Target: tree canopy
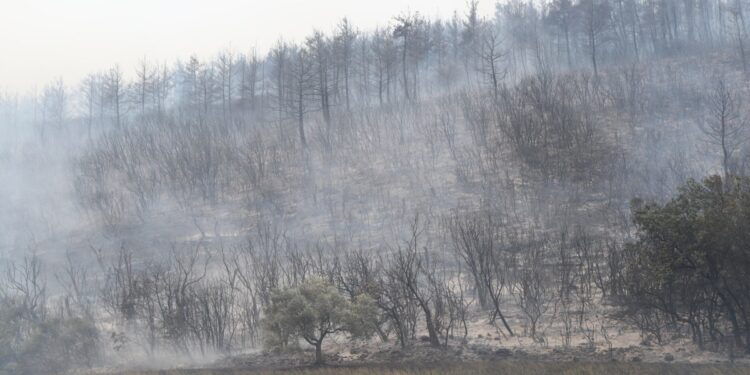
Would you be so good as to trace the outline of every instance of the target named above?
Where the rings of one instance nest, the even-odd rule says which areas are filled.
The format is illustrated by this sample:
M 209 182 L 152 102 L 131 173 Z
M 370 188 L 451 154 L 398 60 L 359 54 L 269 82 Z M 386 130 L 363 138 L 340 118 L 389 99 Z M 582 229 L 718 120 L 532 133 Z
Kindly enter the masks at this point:
M 681 187 L 677 196 L 665 204 L 634 201 L 634 220 L 638 228 L 638 239 L 626 248 L 626 298 L 638 317 L 650 316 L 653 321 L 651 329 L 655 333 L 668 326 L 687 326 L 696 342 L 702 345 L 709 336 L 713 342 L 721 338 L 727 344 L 750 352 L 750 281 L 745 275 L 750 266 L 750 177 L 731 177 L 728 182 L 717 176 L 711 176 L 700 182 L 692 180 Z
M 374 332 L 374 323 L 376 319 L 376 308 L 372 299 L 364 295 L 356 296 L 353 301 L 349 301 L 332 285 L 321 280 L 314 280 L 298 287 L 284 289 L 275 291 L 272 295 L 270 304 L 265 311 L 266 316 L 265 325 L 270 334 L 269 344 L 282 347 L 286 346 L 291 338 L 302 339 L 316 348 L 316 363 L 320 364 L 324 362 L 322 354 L 322 342 L 328 335 L 341 332 L 349 333 L 353 337 L 368 337 Z

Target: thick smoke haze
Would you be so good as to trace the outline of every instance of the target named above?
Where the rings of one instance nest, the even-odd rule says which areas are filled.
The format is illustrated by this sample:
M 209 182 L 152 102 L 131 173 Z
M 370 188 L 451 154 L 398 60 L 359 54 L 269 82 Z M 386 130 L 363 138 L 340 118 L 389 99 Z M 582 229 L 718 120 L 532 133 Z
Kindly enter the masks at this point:
M 458 363 L 504 359 L 605 361 L 607 367 L 636 362 L 750 362 L 750 262 L 750 69 L 747 0 L 355 1 L 176 1 L 48 1 L 0 3 L 0 375 L 158 370 L 183 366 L 284 368 L 326 363 L 366 366 L 394 361 L 429 365 L 437 357 Z

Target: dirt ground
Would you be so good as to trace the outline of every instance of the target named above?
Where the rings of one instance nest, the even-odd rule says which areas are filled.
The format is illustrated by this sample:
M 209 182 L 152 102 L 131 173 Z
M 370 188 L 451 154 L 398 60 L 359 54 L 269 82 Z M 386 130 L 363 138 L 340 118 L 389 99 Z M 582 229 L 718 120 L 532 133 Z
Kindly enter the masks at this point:
M 734 364 L 685 364 L 663 363 L 605 362 L 540 362 L 509 360 L 486 362 L 442 362 L 418 365 L 396 364 L 384 365 L 303 367 L 272 370 L 258 370 L 237 368 L 153 371 L 120 373 L 116 375 L 282 375 L 286 374 L 323 375 L 374 375 L 378 374 L 393 375 L 428 375 L 489 374 L 526 374 L 530 375 L 545 374 L 655 374 L 695 375 L 710 374 L 750 374 L 750 366 Z

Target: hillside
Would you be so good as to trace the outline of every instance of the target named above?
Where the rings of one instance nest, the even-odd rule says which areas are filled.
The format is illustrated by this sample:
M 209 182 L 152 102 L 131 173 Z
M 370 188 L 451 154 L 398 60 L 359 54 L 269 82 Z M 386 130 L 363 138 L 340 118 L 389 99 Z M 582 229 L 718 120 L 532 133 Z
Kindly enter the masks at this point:
M 728 362 L 747 364 L 750 342 L 750 281 L 745 274 L 750 216 L 748 81 L 742 1 L 580 1 L 498 3 L 495 19 L 479 19 L 474 1 L 450 20 L 430 19 L 416 13 L 399 14 L 378 30 L 359 30 L 345 19 L 330 33 L 314 32 L 302 42 L 280 42 L 266 54 L 224 50 L 208 61 L 195 57 L 169 65 L 152 62 L 91 73 L 82 83 L 51 82 L 39 95 L 0 94 L 0 257 L 5 273 L 0 282 L 0 347 L 0 372 L 124 371 L 186 367 L 286 368 L 326 362 L 343 366 L 379 366 L 390 361 L 420 365 L 440 359 L 470 363 L 479 374 L 496 365 L 547 373 L 561 361 L 573 373 L 595 373 L 609 368 L 625 373 L 746 371 Z M 725 361 L 716 367 L 688 366 Z M 630 364 L 641 361 L 679 364 Z

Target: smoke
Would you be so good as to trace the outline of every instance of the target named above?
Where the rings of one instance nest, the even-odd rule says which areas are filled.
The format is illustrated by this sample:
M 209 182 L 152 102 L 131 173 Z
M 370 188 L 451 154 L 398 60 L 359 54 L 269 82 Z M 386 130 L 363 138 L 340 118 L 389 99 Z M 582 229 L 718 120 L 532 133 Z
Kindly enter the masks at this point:
M 629 202 L 633 197 L 665 201 L 686 181 L 721 171 L 720 150 L 710 145 L 700 125 L 710 117 L 706 96 L 719 74 L 741 95 L 746 95 L 727 34 L 713 50 L 708 39 L 693 40 L 667 48 L 640 34 L 638 51 L 630 46 L 622 25 L 597 26 L 602 42 L 574 29 L 571 51 L 563 50 L 561 20 L 534 7 L 498 6 L 498 20 L 480 20 L 470 7 L 465 17 L 435 21 L 410 12 L 392 20 L 388 28 L 373 32 L 359 31 L 342 21 L 332 33 L 300 43 L 278 44 L 265 55 L 222 50 L 215 58 L 182 60 L 172 66 L 142 63 L 132 79 L 118 68 L 90 75 L 82 82 L 53 82 L 35 96 L 0 95 L 0 271 L 39 258 L 44 264 L 44 317 L 20 324 L 25 332 L 18 347 L 32 341 L 37 325 L 50 322 L 88 332 L 80 320 L 94 323 L 101 354 L 92 365 L 151 368 L 205 364 L 229 355 L 262 347 L 261 311 L 272 289 L 300 283 L 312 274 L 332 272 L 331 258 L 358 250 L 376 257 L 390 254 L 412 239 L 411 224 L 419 217 L 422 243 L 448 269 L 454 264 L 444 224 L 451 215 L 491 216 L 514 238 L 528 230 L 546 234 L 581 226 L 600 236 L 619 240 L 630 235 Z M 0 297 L 11 305 L 29 296 L 10 282 L 0 282 Z M 599 58 L 596 73 L 588 66 L 590 57 Z M 737 166 L 748 159 L 741 149 L 736 155 Z M 28 275 L 9 271 L 7 279 Z

